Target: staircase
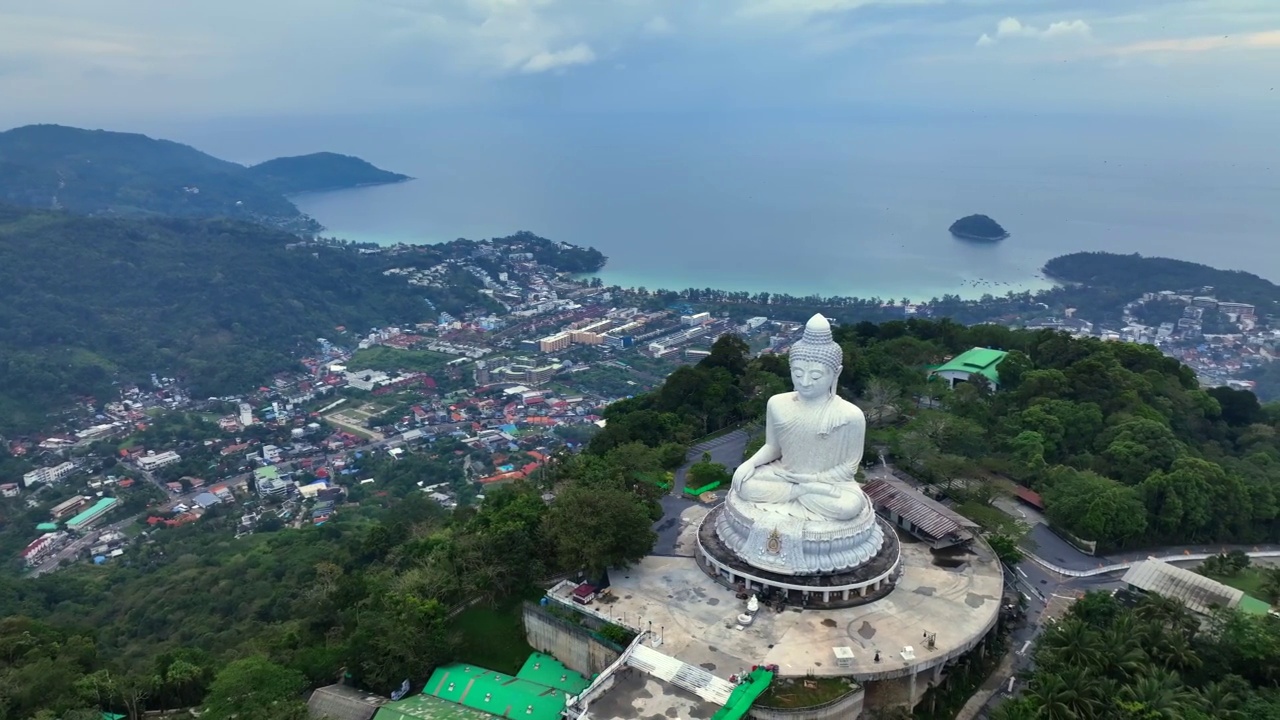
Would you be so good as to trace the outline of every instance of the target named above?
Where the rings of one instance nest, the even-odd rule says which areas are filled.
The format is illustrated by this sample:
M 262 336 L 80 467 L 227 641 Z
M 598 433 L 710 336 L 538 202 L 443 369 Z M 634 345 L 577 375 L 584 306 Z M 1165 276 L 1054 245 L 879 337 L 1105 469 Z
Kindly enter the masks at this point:
M 656 678 L 693 693 L 705 701 L 724 706 L 728 701 L 735 686 L 726 680 L 716 676 L 701 668 L 693 666 L 659 652 L 643 644 L 638 644 L 627 660 L 628 665 Z

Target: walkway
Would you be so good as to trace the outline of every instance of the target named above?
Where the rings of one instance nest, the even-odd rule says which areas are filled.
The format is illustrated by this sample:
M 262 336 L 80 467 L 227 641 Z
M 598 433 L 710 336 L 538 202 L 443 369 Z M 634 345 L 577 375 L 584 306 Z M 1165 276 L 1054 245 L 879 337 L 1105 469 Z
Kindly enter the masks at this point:
M 705 669 L 688 664 L 650 648 L 643 644 L 636 644 L 626 664 L 656 678 L 693 693 L 703 700 L 723 706 L 727 704 L 735 686 L 727 680 L 714 675 Z

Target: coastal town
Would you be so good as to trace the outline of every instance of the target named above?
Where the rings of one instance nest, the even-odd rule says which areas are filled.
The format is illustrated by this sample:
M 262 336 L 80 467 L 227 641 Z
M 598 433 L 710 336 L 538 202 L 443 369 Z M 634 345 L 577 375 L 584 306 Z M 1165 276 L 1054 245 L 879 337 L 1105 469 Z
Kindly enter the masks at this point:
M 756 353 L 783 351 L 803 328 L 796 320 L 714 314 L 686 303 L 659 309 L 641 306 L 635 293 L 557 271 L 517 245 L 480 242 L 470 256 L 423 268 L 407 263 L 384 271 L 413 287 L 443 286 L 458 272 L 476 278 L 491 303 L 459 318 L 445 311 L 413 326 L 334 330 L 333 339 L 318 338 L 296 369 L 237 396 L 196 398 L 176 379 L 160 377 L 122 389 L 118 398 L 86 398 L 64 433 L 8 440 L 7 452 L 30 469 L 2 481 L 0 492 L 28 526 L 10 522 L 11 550 L 27 572 L 36 576 L 76 562 L 117 563 L 132 546 L 166 529 L 230 513 L 241 534 L 323 524 L 346 504 L 372 495 L 403 494 L 406 488 L 379 487 L 380 467 L 415 456 L 430 458 L 433 470 L 413 487 L 446 509 L 482 501 L 486 488 L 534 477 L 551 457 L 581 447 L 605 422 L 602 411 L 611 403 L 654 388 L 679 364 L 697 363 L 722 334 L 740 335 Z M 1068 308 L 1058 314 L 999 319 L 1006 324 L 1110 340 L 1152 344 L 1196 370 L 1203 384 L 1252 389 L 1241 373 L 1275 358 L 1280 337 L 1249 304 L 1220 300 L 1207 287 L 1198 292 L 1149 292 L 1125 306 L 1123 327 L 1096 325 Z M 905 318 L 930 316 L 929 306 L 905 303 L 895 308 Z

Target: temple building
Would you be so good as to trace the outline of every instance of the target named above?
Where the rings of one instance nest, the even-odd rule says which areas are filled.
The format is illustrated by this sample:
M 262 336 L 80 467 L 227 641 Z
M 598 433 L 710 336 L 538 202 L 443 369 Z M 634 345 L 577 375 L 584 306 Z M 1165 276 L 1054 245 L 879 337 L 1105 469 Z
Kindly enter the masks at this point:
M 1007 352 L 988 348 L 974 348 L 929 371 L 929 377 L 937 376 L 947 380 L 949 387 L 954 389 L 957 384 L 970 381 L 976 375 L 983 377 L 994 389 L 999 389 L 1000 381 L 997 367 L 1008 354 Z

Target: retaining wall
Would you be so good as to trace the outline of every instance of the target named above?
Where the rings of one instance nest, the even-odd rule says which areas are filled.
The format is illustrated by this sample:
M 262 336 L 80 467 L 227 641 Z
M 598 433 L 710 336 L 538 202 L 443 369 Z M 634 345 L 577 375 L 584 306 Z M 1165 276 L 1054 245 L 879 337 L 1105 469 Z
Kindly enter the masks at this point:
M 531 603 L 525 603 L 523 609 L 523 621 L 528 644 L 536 650 L 553 656 L 567 667 L 589 678 L 604 670 L 621 656 L 623 649 L 596 636 L 589 629 L 573 623 Z
M 765 707 L 758 704 L 751 708 L 749 716 L 752 720 L 853 720 L 859 717 L 863 708 L 865 693 L 861 686 L 840 697 L 822 704 L 806 708 L 788 709 Z

